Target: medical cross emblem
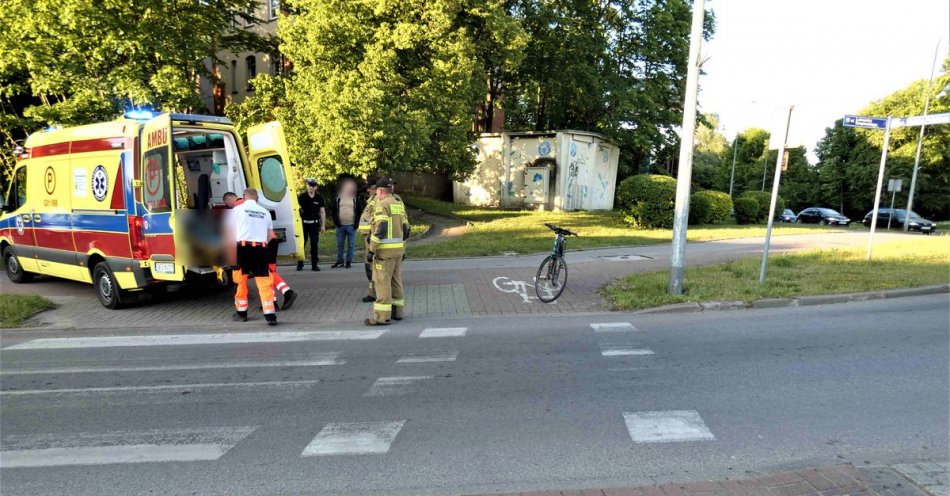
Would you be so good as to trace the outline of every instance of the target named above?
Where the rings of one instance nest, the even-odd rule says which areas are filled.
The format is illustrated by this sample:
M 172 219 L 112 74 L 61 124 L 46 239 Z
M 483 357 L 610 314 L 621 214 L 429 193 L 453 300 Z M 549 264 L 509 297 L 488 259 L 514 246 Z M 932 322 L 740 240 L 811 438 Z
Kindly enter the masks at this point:
M 108 188 L 108 177 L 105 169 L 101 164 L 93 170 L 91 181 L 93 194 L 97 201 L 103 201 L 106 196 Z

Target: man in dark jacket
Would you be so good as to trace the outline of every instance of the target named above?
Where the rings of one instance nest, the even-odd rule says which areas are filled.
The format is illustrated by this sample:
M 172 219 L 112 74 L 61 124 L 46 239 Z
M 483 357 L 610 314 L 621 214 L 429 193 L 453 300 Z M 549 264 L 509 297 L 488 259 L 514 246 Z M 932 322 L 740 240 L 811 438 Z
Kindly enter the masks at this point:
M 337 268 L 343 266 L 350 269 L 355 253 L 355 238 L 357 223 L 366 205 L 357 193 L 356 183 L 353 179 L 347 178 L 341 181 L 336 198 L 330 208 L 332 218 L 336 228 L 337 250 L 337 259 L 331 268 Z
M 310 242 L 311 267 L 313 271 L 319 271 L 318 262 L 318 248 L 319 234 L 325 230 L 326 216 L 324 199 L 317 190 L 318 184 L 316 179 L 311 178 L 306 181 L 306 190 L 297 197 L 303 225 L 304 245 L 309 238 Z M 296 267 L 298 271 L 302 270 L 304 264 L 301 260 Z

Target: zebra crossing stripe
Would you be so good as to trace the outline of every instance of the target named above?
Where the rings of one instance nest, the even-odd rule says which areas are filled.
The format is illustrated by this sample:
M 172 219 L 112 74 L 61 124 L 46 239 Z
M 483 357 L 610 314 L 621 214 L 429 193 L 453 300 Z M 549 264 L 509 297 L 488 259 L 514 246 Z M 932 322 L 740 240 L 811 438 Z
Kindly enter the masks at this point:
M 393 396 L 408 394 L 414 384 L 426 380 L 432 379 L 432 376 L 398 376 L 396 377 L 384 377 L 378 378 L 370 388 L 363 396 L 368 397 Z
M 403 427 L 406 421 L 400 421 L 329 423 L 317 434 L 299 456 L 304 457 L 341 455 L 384 454 L 388 452 L 396 437 Z
M 412 354 L 401 357 L 396 362 L 397 364 L 414 363 L 450 362 L 456 360 L 458 355 L 457 351 L 453 352 L 440 352 L 426 353 Z
M 698 412 L 694 410 L 684 410 L 680 411 L 656 411 L 624 412 L 623 416 L 630 436 L 635 443 L 657 443 L 714 440 L 715 437 L 706 425 Z
M 60 395 L 69 394 L 84 395 L 126 393 L 176 393 L 182 391 L 223 388 L 263 388 L 307 386 L 319 383 L 321 380 L 296 380 L 292 381 L 275 381 L 232 383 L 208 383 L 186 384 L 151 386 L 127 386 L 57 389 L 11 390 L 0 391 L 0 396 L 25 396 L 48 395 Z
M 174 462 L 216 460 L 255 430 L 257 426 L 184 429 L 174 429 L 96 433 L 21 435 L 4 436 L 0 455 L 0 468 L 39 467 L 160 462 Z
M 268 368 L 305 367 L 339 365 L 346 364 L 345 360 L 339 359 L 340 352 L 315 353 L 310 359 L 269 362 L 250 361 L 246 362 L 198 363 L 190 364 L 186 363 L 170 365 L 142 366 L 94 367 L 78 367 L 47 369 L 34 369 L 0 370 L 0 375 L 26 375 L 59 374 L 104 373 L 144 372 L 163 371 L 198 370 L 230 369 L 235 368 Z
M 452 328 L 427 328 L 418 336 L 421 338 L 454 337 L 463 337 L 466 335 L 468 328 L 464 327 L 454 327 Z
M 602 352 L 602 356 L 606 357 L 617 356 L 631 356 L 654 355 L 653 351 L 649 349 L 641 349 L 624 346 L 608 345 L 601 345 Z
M 625 332 L 638 331 L 639 329 L 628 322 L 614 322 L 610 323 L 591 323 L 590 326 L 595 332 Z
M 3 351 L 14 350 L 35 350 L 122 347 L 171 346 L 184 345 L 209 345 L 288 342 L 340 340 L 370 340 L 377 339 L 387 331 L 383 330 L 355 330 L 353 331 L 298 331 L 243 333 L 181 334 L 173 335 L 119 336 L 66 338 L 46 338 L 36 339 L 4 348 Z

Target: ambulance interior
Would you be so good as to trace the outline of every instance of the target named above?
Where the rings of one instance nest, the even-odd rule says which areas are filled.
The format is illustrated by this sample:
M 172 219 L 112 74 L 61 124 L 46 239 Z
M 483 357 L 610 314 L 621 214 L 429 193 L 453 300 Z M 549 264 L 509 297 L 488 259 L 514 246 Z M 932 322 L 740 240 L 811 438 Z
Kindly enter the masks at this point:
M 172 134 L 172 142 L 175 159 L 175 168 L 176 196 L 179 208 L 202 210 L 226 208 L 224 202 L 223 195 L 230 191 L 240 196 L 247 185 L 237 143 L 232 133 L 199 129 L 179 128 L 175 127 Z

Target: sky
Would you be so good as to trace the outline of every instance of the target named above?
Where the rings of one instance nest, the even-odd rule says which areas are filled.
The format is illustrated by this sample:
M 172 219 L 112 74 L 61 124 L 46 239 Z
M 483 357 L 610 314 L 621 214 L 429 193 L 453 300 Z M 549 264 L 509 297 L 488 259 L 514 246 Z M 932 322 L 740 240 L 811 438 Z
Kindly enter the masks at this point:
M 947 54 L 950 37 L 950 0 L 706 0 L 706 8 L 715 11 L 717 25 L 713 40 L 703 43 L 704 75 L 700 79 L 699 105 L 702 112 L 719 114 L 723 131 L 730 141 L 741 130 L 756 126 L 781 133 L 789 105 L 793 105 L 789 142 L 790 146 L 805 145 L 812 163 L 816 161 L 813 150 L 826 129 L 845 114 L 854 114 L 870 102 L 905 87 L 912 81 L 929 78 L 935 50 L 940 42 L 937 72 Z

